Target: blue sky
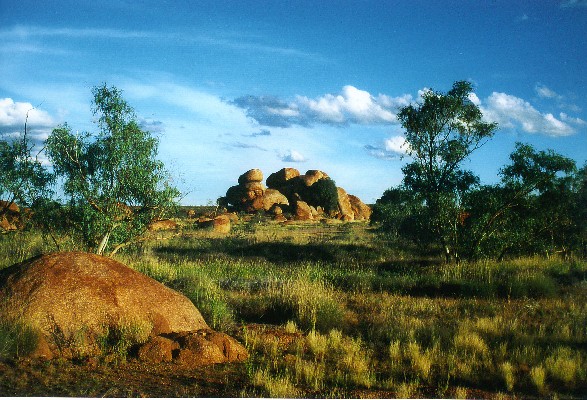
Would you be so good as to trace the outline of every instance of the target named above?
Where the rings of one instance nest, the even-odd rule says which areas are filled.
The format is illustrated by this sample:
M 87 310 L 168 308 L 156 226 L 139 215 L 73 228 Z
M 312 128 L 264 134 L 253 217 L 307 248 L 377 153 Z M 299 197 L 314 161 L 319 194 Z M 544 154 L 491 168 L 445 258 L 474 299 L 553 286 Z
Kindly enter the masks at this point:
M 551 148 L 583 165 L 587 156 L 587 0 L 534 1 L 427 1 L 148 1 L 62 1 L 0 0 L 0 133 L 9 136 L 22 130 L 27 110 L 31 136 L 40 143 L 56 125 L 67 122 L 74 130 L 96 132 L 91 113 L 91 88 L 104 82 L 122 89 L 125 99 L 134 107 L 142 125 L 160 138 L 160 156 L 184 194 L 183 204 L 205 204 L 224 194 L 243 171 L 258 167 L 267 175 L 284 167 L 324 170 L 347 191 L 373 203 L 386 189 L 401 182 L 401 166 L 409 160 L 401 158 L 402 130 L 396 118 L 399 107 L 417 101 L 422 89 L 449 90 L 455 80 L 470 80 L 475 86 L 474 98 L 487 118 L 501 125 L 494 139 L 478 151 L 467 165 L 486 183 L 496 182 L 498 169 L 506 163 L 516 141 L 528 142 L 540 150 Z

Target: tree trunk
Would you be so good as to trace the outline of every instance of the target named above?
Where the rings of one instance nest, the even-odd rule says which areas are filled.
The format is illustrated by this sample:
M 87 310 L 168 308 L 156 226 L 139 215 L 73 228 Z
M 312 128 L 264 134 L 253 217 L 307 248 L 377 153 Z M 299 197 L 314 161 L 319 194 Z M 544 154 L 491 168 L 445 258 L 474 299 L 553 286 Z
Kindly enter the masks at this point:
M 96 251 L 96 254 L 101 255 L 103 255 L 103 253 L 108 243 L 110 235 L 111 235 L 111 230 L 109 230 L 103 237 Z

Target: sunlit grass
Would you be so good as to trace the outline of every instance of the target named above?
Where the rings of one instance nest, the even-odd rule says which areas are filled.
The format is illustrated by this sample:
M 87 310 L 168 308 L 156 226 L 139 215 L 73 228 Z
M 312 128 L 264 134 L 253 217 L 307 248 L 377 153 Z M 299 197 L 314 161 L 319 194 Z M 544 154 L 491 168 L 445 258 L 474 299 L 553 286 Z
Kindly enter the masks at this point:
M 116 258 L 139 271 L 183 293 L 197 306 L 212 327 L 235 334 L 252 353 L 245 367 L 252 386 L 244 394 L 275 397 L 356 397 L 359 390 L 379 390 L 387 397 L 481 397 L 518 396 L 577 397 L 587 389 L 587 261 L 548 259 L 534 257 L 498 262 L 488 261 L 454 264 L 412 256 L 390 246 L 364 224 L 261 224 L 254 221 L 237 225 L 229 236 L 215 236 L 185 224 L 178 237 L 148 242 L 123 250 Z M 42 239 L 31 235 L 23 244 L 0 248 L 4 267 L 50 248 Z M 124 333 L 138 341 L 139 331 Z

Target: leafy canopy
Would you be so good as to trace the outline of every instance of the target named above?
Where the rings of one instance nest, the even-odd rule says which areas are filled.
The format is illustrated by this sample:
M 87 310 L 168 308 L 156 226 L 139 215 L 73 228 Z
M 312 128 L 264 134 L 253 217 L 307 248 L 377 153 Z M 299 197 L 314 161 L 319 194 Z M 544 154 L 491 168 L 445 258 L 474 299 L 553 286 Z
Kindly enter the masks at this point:
M 434 193 L 462 191 L 478 181 L 471 172 L 461 170 L 461 163 L 472 153 L 493 136 L 497 128 L 497 124 L 484 121 L 479 107 L 471 101 L 472 83 L 465 81 L 458 81 L 453 84 L 452 89 L 445 94 L 429 90 L 422 95 L 422 104 L 404 106 L 397 116 L 405 131 L 405 139 L 408 144 L 407 153 L 414 160 L 401 169 L 404 173 L 404 185 L 411 190 L 425 195 L 428 201 Z
M 47 152 L 57 174 L 63 178 L 65 193 L 68 197 L 74 224 L 87 246 L 100 254 L 108 247 L 109 241 L 114 243 L 112 252 L 143 234 L 149 223 L 160 217 L 172 207 L 179 192 L 170 185 L 167 173 L 162 162 L 157 159 L 158 140 L 139 126 L 133 110 L 122 97 L 121 90 L 104 85 L 93 88 L 93 114 L 97 117 L 99 132 L 95 134 L 85 133 L 75 135 L 67 124 L 55 128 L 47 141 Z
M 27 124 L 25 120 L 24 129 L 24 133 L 19 137 L 8 140 L 0 140 L 0 201 L 0 220 L 6 214 L 12 204 L 15 204 L 22 207 L 31 207 L 41 198 L 49 196 L 51 192 L 50 187 L 54 180 L 54 177 L 39 160 L 37 156 L 33 157 L 32 153 L 34 146 L 29 140 L 27 136 Z
M 457 80 L 446 94 L 428 89 L 422 96 L 422 102 L 403 107 L 398 114 L 398 118 L 405 130 L 406 150 L 412 161 L 406 164 L 402 169 L 404 174 L 403 189 L 412 195 L 415 201 L 421 202 L 417 213 L 410 216 L 413 220 L 405 226 L 410 226 L 410 236 L 418 238 L 420 242 L 439 243 L 444 250 L 447 258 L 456 252 L 459 240 L 457 226 L 462 216 L 462 200 L 468 191 L 479 183 L 479 179 L 472 172 L 462 169 L 462 162 L 493 136 L 497 128 L 497 124 L 484 121 L 481 110 L 471 99 L 473 88 L 471 82 Z

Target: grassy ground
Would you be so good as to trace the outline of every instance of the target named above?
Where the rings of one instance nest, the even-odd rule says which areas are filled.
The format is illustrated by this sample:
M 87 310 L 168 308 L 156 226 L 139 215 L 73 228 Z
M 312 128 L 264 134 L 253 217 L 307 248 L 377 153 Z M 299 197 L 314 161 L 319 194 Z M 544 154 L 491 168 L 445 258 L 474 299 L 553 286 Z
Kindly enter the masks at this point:
M 106 383 L 117 389 L 108 395 L 195 396 L 346 397 L 523 397 L 582 397 L 587 391 L 587 265 L 586 261 L 531 258 L 506 261 L 448 265 L 429 257 L 416 257 L 407 247 L 388 242 L 363 223 L 303 224 L 269 224 L 254 220 L 238 225 L 228 237 L 192 228 L 186 221 L 179 234 L 164 240 L 153 240 L 119 254 L 117 258 L 136 269 L 186 294 L 198 307 L 210 325 L 238 337 L 251 351 L 251 357 L 245 364 L 217 367 L 200 371 L 181 371 L 169 366 L 145 367 L 130 361 L 114 365 L 102 362 L 94 366 L 54 362 L 47 364 L 11 362 L 0 365 L 7 372 L 0 380 L 3 393 L 36 394 L 44 387 L 49 394 L 102 396 L 97 383 L 94 390 L 86 382 Z M 11 238 L 11 246 L 0 245 L 0 267 L 9 265 L 43 250 L 45 245 L 36 235 L 22 233 L 17 245 Z M 36 376 L 61 376 L 67 391 L 54 390 L 49 382 L 40 385 Z M 36 384 L 27 385 L 15 378 L 20 373 Z M 66 377 L 87 376 L 84 385 Z M 145 389 L 133 384 L 142 377 Z M 167 386 L 155 390 L 158 379 Z

